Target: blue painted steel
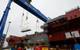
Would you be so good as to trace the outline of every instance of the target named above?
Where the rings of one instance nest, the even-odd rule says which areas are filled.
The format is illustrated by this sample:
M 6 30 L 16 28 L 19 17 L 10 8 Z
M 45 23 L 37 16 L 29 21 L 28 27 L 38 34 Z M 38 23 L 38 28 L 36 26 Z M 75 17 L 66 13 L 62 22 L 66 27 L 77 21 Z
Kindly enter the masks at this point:
M 73 50 L 80 50 L 80 44 L 79 43 L 75 43 L 77 44 L 74 44 Z
M 11 50 L 16 50 L 16 49 L 12 47 Z
M 29 4 L 28 0 L 14 0 L 14 2 L 18 4 L 18 5 L 22 7 L 28 11 L 42 20 L 42 21 L 47 22 L 48 20 L 48 18 L 44 15 L 37 9 L 30 4 Z
M 8 15 L 10 8 L 10 6 L 12 2 L 12 0 L 10 0 L 5 10 L 1 20 L 0 23 L 0 39 L 3 35 L 3 33 L 5 25 Z

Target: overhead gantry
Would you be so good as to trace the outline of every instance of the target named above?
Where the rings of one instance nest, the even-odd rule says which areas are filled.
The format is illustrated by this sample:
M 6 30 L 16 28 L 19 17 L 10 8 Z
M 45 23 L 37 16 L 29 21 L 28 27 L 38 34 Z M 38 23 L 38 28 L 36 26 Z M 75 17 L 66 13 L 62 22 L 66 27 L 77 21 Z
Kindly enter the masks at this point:
M 5 26 L 5 24 L 7 20 L 8 15 L 10 8 L 12 2 L 14 2 L 20 6 L 34 15 L 43 21 L 46 22 L 48 21 L 48 18 L 40 12 L 40 11 L 30 4 L 30 1 L 32 0 L 9 0 L 9 3 L 8 3 L 3 15 L 1 20 L 0 23 L 0 40 L 3 35 L 3 33 Z

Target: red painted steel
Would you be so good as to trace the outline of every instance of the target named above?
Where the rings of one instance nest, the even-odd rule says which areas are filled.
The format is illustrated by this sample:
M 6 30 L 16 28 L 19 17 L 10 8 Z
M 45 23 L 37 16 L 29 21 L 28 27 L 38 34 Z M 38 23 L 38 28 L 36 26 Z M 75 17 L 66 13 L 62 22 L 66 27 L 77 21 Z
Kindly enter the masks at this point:
M 62 31 L 61 33 L 55 33 L 54 35 L 54 33 L 48 36 L 50 41 L 57 41 L 66 39 L 65 35 Z
M 80 9 L 78 8 L 79 9 L 75 9 L 71 11 L 66 13 L 65 16 L 67 19 L 68 20 L 70 20 L 80 17 Z

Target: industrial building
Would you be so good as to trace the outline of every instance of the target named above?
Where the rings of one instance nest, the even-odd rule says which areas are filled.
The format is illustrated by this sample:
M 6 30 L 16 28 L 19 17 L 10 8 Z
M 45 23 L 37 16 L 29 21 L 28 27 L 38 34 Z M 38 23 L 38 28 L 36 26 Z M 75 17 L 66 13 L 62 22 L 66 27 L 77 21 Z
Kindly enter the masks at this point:
M 70 11 L 65 14 L 58 17 L 54 19 L 53 19 L 44 25 L 44 27 L 43 27 L 45 31 L 49 31 L 46 33 L 48 34 L 49 42 L 50 45 L 53 46 L 59 45 L 61 48 L 61 46 L 65 46 L 66 44 L 67 47 L 71 47 L 76 43 L 80 43 L 80 31 L 79 27 L 80 29 L 79 25 L 80 26 L 79 22 L 80 18 L 79 20 L 80 16 L 80 8 L 76 8 L 78 9 L 74 9 Z M 45 26 L 46 25 L 48 26 Z

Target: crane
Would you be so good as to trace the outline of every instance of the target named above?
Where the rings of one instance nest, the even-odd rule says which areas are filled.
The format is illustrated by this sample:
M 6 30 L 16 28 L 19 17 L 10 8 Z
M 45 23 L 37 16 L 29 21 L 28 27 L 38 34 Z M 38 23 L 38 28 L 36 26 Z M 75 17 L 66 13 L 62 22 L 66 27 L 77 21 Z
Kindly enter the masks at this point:
M 14 2 L 20 6 L 34 15 L 43 21 L 46 22 L 48 21 L 48 18 L 44 15 L 37 9 L 33 6 L 31 5 L 29 1 L 32 1 L 30 0 L 9 0 L 9 1 L 3 15 L 0 22 L 0 40 L 3 36 L 3 32 L 5 27 L 6 20 L 7 22 L 8 15 L 10 8 L 12 2 Z

